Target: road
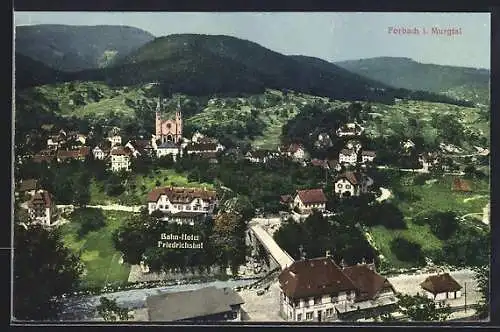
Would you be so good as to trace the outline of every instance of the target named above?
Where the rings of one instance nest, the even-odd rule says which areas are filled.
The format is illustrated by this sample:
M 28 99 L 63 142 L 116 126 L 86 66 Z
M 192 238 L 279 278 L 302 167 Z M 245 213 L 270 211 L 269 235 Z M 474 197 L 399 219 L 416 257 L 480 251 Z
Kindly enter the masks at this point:
M 128 206 L 116 204 L 111 204 L 113 205 L 87 205 L 84 207 L 91 208 L 100 209 L 104 210 L 113 211 L 136 212 L 140 212 L 141 208 L 145 207 L 140 205 L 138 206 Z M 56 205 L 57 208 L 65 209 L 68 208 L 72 209 L 75 206 L 71 205 Z
M 250 226 L 250 227 L 254 234 L 273 257 L 278 263 L 282 269 L 284 269 L 292 264 L 294 261 L 290 256 L 290 255 L 280 248 L 278 244 L 274 240 L 269 233 L 264 230 L 259 224 L 255 224 Z
M 248 279 L 244 280 L 218 281 L 194 284 L 190 284 L 151 288 L 147 289 L 138 289 L 122 291 L 104 294 L 96 296 L 80 296 L 73 298 L 69 298 L 63 299 L 63 311 L 59 320 L 69 321 L 76 320 L 94 320 L 96 317 L 95 307 L 100 303 L 99 299 L 103 296 L 110 298 L 115 299 L 119 306 L 126 307 L 132 310 L 145 307 L 145 301 L 148 296 L 174 292 L 194 290 L 206 287 L 214 286 L 218 288 L 244 286 L 253 283 L 256 279 Z

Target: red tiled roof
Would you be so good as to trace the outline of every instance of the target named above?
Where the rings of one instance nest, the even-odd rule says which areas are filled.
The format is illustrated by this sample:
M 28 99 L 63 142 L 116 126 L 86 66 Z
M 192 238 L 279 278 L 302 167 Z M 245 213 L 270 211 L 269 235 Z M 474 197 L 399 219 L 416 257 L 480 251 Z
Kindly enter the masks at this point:
M 287 297 L 294 299 L 318 296 L 345 291 L 354 291 L 356 288 L 352 281 L 343 273 L 341 268 L 328 256 L 323 258 L 319 258 L 296 261 L 290 266 L 284 269 L 279 276 L 280 286 Z
M 206 200 L 213 201 L 216 197 L 216 192 L 212 190 L 209 190 L 194 188 L 164 187 L 162 188 L 156 188 L 151 191 L 148 195 L 148 202 L 157 202 L 161 195 L 166 195 L 171 203 L 181 203 L 183 204 L 192 202 L 196 198 L 200 198 Z
M 40 155 L 34 155 L 32 159 L 34 162 L 39 163 L 44 162 L 42 161 L 48 162 L 52 161 L 54 158 L 54 156 Z
M 459 178 L 454 178 L 453 181 L 452 190 L 457 191 L 469 192 L 473 190 L 472 189 L 471 182 L 467 180 Z
M 326 203 L 327 201 L 326 197 L 322 189 L 309 189 L 307 190 L 299 190 L 298 189 L 297 194 L 302 202 L 305 204 L 309 204 Z
M 381 290 L 391 288 L 394 292 L 394 289 L 388 280 L 377 273 L 371 269 L 365 263 L 360 265 L 348 266 L 343 269 L 343 273 L 353 282 L 356 287 L 358 291 L 358 295 L 355 301 L 361 301 L 373 299 Z
M 35 193 L 32 197 L 28 203 L 28 206 L 31 208 L 43 207 L 47 208 L 51 206 L 52 202 L 50 194 L 46 191 L 44 190 L 40 190 Z
M 459 290 L 463 288 L 458 282 L 447 273 L 442 274 L 430 276 L 423 281 L 420 285 L 423 289 L 428 291 L 433 294 L 437 294 L 445 292 L 454 292 Z

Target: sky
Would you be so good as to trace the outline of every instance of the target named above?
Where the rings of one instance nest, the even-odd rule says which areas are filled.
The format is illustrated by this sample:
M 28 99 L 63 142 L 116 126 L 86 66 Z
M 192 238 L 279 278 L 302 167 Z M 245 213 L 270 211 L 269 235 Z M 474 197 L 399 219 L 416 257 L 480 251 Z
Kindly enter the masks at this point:
M 302 12 L 298 13 L 272 12 L 247 13 L 239 12 L 224 13 L 208 12 L 64 12 L 14 12 L 14 25 L 51 24 L 88 25 L 127 25 L 143 29 L 158 37 L 171 34 L 186 33 L 228 35 L 252 41 L 272 50 L 289 55 L 303 55 L 317 57 L 331 62 L 383 56 L 400 57 L 407 57 L 423 63 L 482 68 L 490 69 L 490 13 L 383 13 L 353 12 L 347 13 L 325 12 Z M 433 27 L 444 29 L 455 29 L 461 33 L 449 36 L 431 34 Z M 395 32 L 399 27 L 413 31 L 417 29 L 421 34 L 389 33 L 391 26 Z

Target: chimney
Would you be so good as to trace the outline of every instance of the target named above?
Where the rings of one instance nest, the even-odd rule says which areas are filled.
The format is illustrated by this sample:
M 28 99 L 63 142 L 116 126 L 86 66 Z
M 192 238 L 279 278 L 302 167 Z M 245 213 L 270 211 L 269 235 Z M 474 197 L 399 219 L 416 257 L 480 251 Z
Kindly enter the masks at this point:
M 340 266 L 343 270 L 344 269 L 346 265 L 344 259 L 342 258 L 340 262 Z
M 331 254 L 330 250 L 327 250 L 325 254 L 325 257 L 329 258 L 330 256 L 331 258 Z

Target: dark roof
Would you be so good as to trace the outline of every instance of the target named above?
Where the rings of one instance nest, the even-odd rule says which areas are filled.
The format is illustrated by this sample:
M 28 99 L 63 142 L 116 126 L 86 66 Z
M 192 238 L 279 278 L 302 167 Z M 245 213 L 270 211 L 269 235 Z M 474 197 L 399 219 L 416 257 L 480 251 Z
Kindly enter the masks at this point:
M 428 291 L 433 294 L 437 294 L 445 292 L 454 292 L 462 289 L 462 286 L 452 277 L 447 273 L 436 275 L 427 277 L 420 285 L 423 289 Z
M 352 280 L 358 291 L 358 295 L 355 301 L 361 301 L 374 299 L 376 297 L 377 293 L 384 289 L 390 288 L 395 290 L 387 279 L 381 276 L 373 270 L 366 264 L 359 264 L 361 265 L 348 266 L 343 269 L 343 273 Z
M 21 180 L 19 184 L 19 188 L 18 190 L 19 192 L 23 192 L 30 191 L 38 189 L 38 180 L 34 179 L 27 179 L 25 180 Z
M 294 299 L 308 297 L 318 296 L 331 293 L 337 293 L 343 291 L 355 290 L 356 288 L 352 281 L 343 273 L 341 268 L 329 257 L 308 259 L 296 261 L 290 266 L 284 269 L 279 276 L 280 285 L 286 296 Z
M 292 201 L 292 196 L 290 195 L 284 195 L 280 196 L 280 203 L 285 204 L 287 204 Z
M 216 192 L 212 190 L 200 189 L 196 188 L 162 187 L 164 188 L 156 188 L 151 191 L 148 195 L 148 202 L 157 202 L 161 195 L 167 195 L 170 202 L 175 203 L 181 203 L 183 204 L 192 202 L 196 198 L 200 198 L 204 200 L 212 200 L 216 198 Z
M 340 152 L 340 154 L 347 155 L 352 155 L 357 153 L 353 150 L 349 149 L 342 149 Z
M 471 182 L 467 180 L 459 178 L 454 178 L 453 181 L 452 190 L 457 191 L 461 191 L 468 192 L 472 191 L 472 189 Z
M 364 175 L 361 173 L 349 171 L 346 171 L 341 174 L 336 178 L 335 182 L 341 179 L 345 179 L 349 181 L 352 185 L 356 185 L 360 183 L 361 183 L 362 179 Z
M 298 189 L 297 194 L 303 203 L 306 204 L 326 203 L 327 199 L 322 189 L 308 189 L 306 190 L 299 190 Z
M 53 160 L 54 158 L 54 156 L 42 155 L 38 155 L 38 154 L 34 156 L 33 156 L 32 160 L 37 163 L 45 162 L 49 162 Z
M 330 168 L 334 168 L 339 164 L 337 159 L 330 159 L 329 161 L 328 159 L 328 164 Z
M 328 166 L 328 161 L 324 160 L 316 159 L 312 159 L 311 162 L 312 165 L 315 166 L 327 168 Z
M 38 190 L 32 197 L 28 203 L 29 208 L 35 208 L 42 207 L 47 208 L 51 206 L 52 202 L 51 196 L 50 195 L 47 191 L 43 190 Z
M 367 150 L 363 150 L 361 154 L 362 155 L 367 156 L 376 157 L 376 152 L 374 151 Z
M 110 154 L 113 155 L 125 155 L 129 156 L 130 154 L 130 150 L 128 148 L 120 146 L 119 146 L 112 148 Z
M 229 288 L 222 288 L 208 287 L 197 290 L 163 294 L 151 296 L 146 299 L 149 321 L 165 321 L 196 320 L 208 316 L 232 311 L 231 306 L 241 305 L 245 302 L 236 292 Z
M 174 148 L 178 149 L 179 147 L 178 145 L 172 142 L 165 142 L 157 146 L 159 148 L 166 148 L 164 149 L 170 148 Z
M 190 143 L 186 146 L 186 150 L 189 151 L 216 151 L 217 149 L 217 144 L 215 143 Z

